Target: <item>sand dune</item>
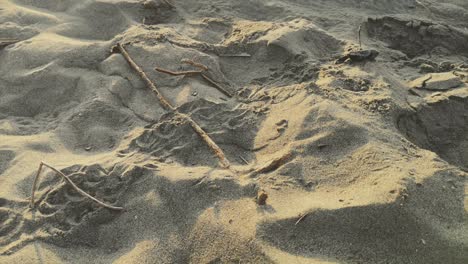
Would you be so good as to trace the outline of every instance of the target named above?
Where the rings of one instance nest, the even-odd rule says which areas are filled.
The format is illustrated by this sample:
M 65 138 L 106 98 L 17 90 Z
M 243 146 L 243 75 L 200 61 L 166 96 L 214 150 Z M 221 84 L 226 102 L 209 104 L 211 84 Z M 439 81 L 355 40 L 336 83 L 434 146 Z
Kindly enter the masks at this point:
M 159 0 L 4 0 L 0 2 L 0 263 L 468 263 L 468 60 L 468 3 L 463 0 L 436 1 L 422 0 L 250 0 L 234 1 L 212 0 L 195 1 Z M 124 211 L 107 209 L 82 195 L 52 170 L 44 168 L 35 196 L 34 208 L 30 208 L 31 190 L 41 160 L 55 167 L 86 193 L 106 203 L 123 207 Z M 120 43 L 174 109 L 166 109 L 120 51 L 112 47 Z M 230 166 L 224 169 L 212 148 L 199 135 L 192 120 L 220 147 Z M 353 57 L 350 52 L 373 50 L 374 59 L 361 52 Z M 259 204 L 258 193 L 267 193 L 266 205 Z

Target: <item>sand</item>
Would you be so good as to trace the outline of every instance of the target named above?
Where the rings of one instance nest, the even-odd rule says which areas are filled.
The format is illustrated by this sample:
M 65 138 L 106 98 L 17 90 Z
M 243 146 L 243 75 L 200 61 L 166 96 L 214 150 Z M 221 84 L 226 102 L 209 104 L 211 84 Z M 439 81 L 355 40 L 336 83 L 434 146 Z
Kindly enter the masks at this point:
M 241 0 L 180 0 L 1 0 L 0 9 L 0 71 L 0 263 L 468 263 L 468 3 L 464 0 L 431 1 L 427 0 Z M 123 207 L 124 211 L 108 209 L 83 196 L 52 171 L 44 169 L 35 196 L 34 208 L 30 208 L 31 188 L 41 160 L 57 168 L 84 191 L 106 203 Z M 165 109 L 148 85 L 113 46 L 120 42 L 175 110 Z M 223 168 L 214 152 L 194 130 L 189 117 L 219 146 L 231 166 Z M 377 58 L 358 61 L 341 57 L 359 49 L 358 29 L 363 50 L 377 50 Z M 203 71 L 199 73 L 175 76 L 155 70 L 156 66 L 169 71 Z M 187 59 L 206 66 L 208 70 L 186 63 Z

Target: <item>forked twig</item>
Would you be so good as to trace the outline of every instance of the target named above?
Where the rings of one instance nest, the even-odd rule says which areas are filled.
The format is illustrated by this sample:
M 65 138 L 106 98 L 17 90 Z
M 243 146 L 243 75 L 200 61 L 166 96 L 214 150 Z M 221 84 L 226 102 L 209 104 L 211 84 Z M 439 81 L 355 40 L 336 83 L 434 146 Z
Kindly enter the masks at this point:
M 217 145 L 201 127 L 191 118 L 187 115 L 181 113 L 166 100 L 158 90 L 155 85 L 147 76 L 144 72 L 134 61 L 122 45 L 119 42 L 116 47 L 120 52 L 126 59 L 129 64 L 134 70 L 138 72 L 140 76 L 144 79 L 150 89 L 154 92 L 161 103 L 166 109 L 185 119 L 189 123 L 192 128 L 202 139 L 214 153 L 218 158 L 221 164 L 225 168 L 229 168 L 230 164 L 221 148 Z
M 42 170 L 44 166 L 47 167 L 56 173 L 60 176 L 65 179 L 65 181 L 71 185 L 77 192 L 86 197 L 92 200 L 102 206 L 110 209 L 117 210 L 122 210 L 125 208 L 113 206 L 103 202 L 95 198 L 77 186 L 71 179 L 61 172 L 53 167 L 43 162 L 41 162 L 35 178 L 33 184 L 31 196 L 31 202 L 30 204 L 31 208 L 34 208 L 34 196 L 37 184 L 39 181 L 40 175 Z

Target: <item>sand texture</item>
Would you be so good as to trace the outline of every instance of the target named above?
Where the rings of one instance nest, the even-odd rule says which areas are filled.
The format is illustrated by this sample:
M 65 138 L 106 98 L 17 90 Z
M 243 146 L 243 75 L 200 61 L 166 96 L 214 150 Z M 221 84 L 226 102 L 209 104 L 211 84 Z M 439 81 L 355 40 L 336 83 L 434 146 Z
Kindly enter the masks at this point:
M 468 0 L 39 0 L 0 0 L 0 263 L 298 263 L 443 263 L 468 264 Z M 31 206 L 31 190 L 41 161 L 60 171 L 43 166 Z M 84 196 L 84 192 L 106 204 L 119 208 L 107 208 Z

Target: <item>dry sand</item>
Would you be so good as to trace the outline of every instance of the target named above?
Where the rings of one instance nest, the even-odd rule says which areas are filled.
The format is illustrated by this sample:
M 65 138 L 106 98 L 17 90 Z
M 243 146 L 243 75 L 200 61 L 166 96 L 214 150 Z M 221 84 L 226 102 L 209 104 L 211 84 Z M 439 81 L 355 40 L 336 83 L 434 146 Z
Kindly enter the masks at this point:
M 19 39 L 18 43 L 0 45 L 0 263 L 468 263 L 468 84 L 468 2 L 464 0 L 242 0 L 238 1 L 216 0 L 0 0 L 0 38 Z M 35 211 L 28 207 L 33 179 L 41 160 L 56 167 L 89 194 L 108 203 L 126 208 L 122 211 L 106 209 L 79 194 L 50 170 L 45 170 L 36 195 Z M 177 111 L 165 111 L 150 89 L 119 53 L 111 53 L 111 47 L 120 42 Z M 198 123 L 224 152 L 232 167 L 223 170 L 216 157 L 183 117 L 185 113 Z M 233 96 L 229 97 L 200 75 L 174 76 L 155 71 L 155 66 L 174 71 L 200 70 L 181 61 L 188 59 L 208 66 L 207 76 Z M 335 63 L 343 54 L 359 49 L 358 27 L 361 31 L 362 48 L 380 52 L 375 61 Z M 265 205 L 258 205 L 255 198 L 261 191 L 268 195 Z

